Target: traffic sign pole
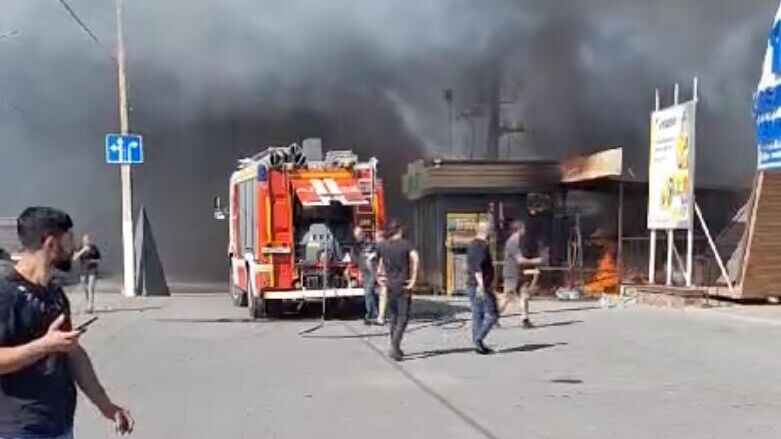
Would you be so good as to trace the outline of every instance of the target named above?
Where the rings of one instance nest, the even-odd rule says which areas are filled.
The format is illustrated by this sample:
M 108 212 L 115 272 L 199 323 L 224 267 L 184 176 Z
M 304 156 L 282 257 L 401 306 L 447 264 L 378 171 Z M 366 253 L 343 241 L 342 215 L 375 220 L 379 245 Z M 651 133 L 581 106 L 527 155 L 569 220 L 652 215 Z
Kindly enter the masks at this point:
M 124 285 L 123 294 L 127 297 L 135 297 L 135 279 L 133 227 L 132 211 L 133 207 L 132 198 L 132 170 L 131 165 L 127 163 L 127 158 L 122 157 L 121 172 L 122 212 L 122 241 L 123 251 Z M 127 99 L 127 82 L 125 68 L 125 49 L 124 45 L 122 0 L 115 0 L 115 4 L 117 27 L 117 61 L 120 126 L 122 136 L 129 133 L 129 115 Z M 120 155 L 124 155 L 124 151 L 120 151 Z

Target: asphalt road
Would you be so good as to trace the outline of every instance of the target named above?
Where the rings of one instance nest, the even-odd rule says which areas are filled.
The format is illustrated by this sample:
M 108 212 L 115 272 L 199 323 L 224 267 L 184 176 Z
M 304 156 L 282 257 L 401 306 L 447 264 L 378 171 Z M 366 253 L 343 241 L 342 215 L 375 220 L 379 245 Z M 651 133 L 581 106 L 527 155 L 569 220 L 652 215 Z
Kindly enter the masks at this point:
M 194 438 L 649 438 L 777 438 L 781 433 L 781 385 L 776 372 L 781 369 L 781 355 L 777 355 L 781 326 L 713 313 L 636 308 L 603 310 L 595 303 L 534 302 L 536 329 L 522 330 L 517 319 L 507 317 L 489 339 L 501 352 L 491 357 L 476 356 L 469 348 L 469 330 L 465 302 L 445 303 L 418 299 L 404 348 L 409 358 L 399 365 L 385 359 L 388 342 L 381 328 L 368 328 L 358 321 L 327 321 L 324 327 L 303 336 L 298 333 L 318 324 L 313 316 L 269 322 L 247 322 L 245 310 L 232 307 L 224 295 L 194 294 L 162 299 L 121 300 L 117 295 L 103 295 L 99 302 L 101 320 L 90 328 L 83 341 L 112 397 L 131 408 L 138 422 L 135 437 L 147 439 Z M 76 421 L 76 437 L 86 439 L 107 437 L 105 424 L 88 403 L 81 398 Z M 74 307 L 79 310 L 81 297 L 73 295 Z

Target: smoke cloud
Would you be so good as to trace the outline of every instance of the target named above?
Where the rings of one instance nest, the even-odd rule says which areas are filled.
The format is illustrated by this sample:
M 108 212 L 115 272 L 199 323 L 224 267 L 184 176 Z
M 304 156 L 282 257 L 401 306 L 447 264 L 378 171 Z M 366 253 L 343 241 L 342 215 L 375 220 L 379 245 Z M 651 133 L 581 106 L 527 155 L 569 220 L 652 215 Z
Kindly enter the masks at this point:
M 622 144 L 636 173 L 645 174 L 649 117 L 655 86 L 665 87 L 667 104 L 675 81 L 684 84 L 682 96 L 690 96 L 690 79 L 697 74 L 701 81 L 698 181 L 742 186 L 750 179 L 755 162 L 750 97 L 758 78 L 768 30 L 778 2 L 771 0 L 714 2 L 706 0 L 590 0 L 586 1 L 434 0 L 421 1 L 299 0 L 275 1 L 125 0 L 132 128 L 145 136 L 147 163 L 135 170 L 136 205 L 147 207 L 166 269 L 173 279 L 225 279 L 226 225 L 211 219 L 210 201 L 212 194 L 226 195 L 228 177 L 237 159 L 274 144 L 285 144 L 310 136 L 322 136 L 327 148 L 353 148 L 363 156 L 378 156 L 394 213 L 403 209 L 398 179 L 409 161 L 425 156 L 483 154 L 486 138 L 484 117 L 458 117 L 458 113 L 486 113 L 490 83 L 496 68 L 501 72 L 504 117 L 509 124 L 522 123 L 527 132 L 504 137 L 501 147 L 507 156 L 559 156 Z M 111 59 L 115 27 L 112 3 L 75 0 L 69 2 L 101 42 L 96 45 L 54 0 L 5 0 L 0 3 L 0 216 L 13 216 L 30 204 L 53 204 L 72 212 L 80 230 L 91 231 L 106 249 L 108 267 L 119 267 L 119 170 L 103 164 L 102 136 L 117 129 L 115 68 Z M 454 93 L 454 145 L 449 145 L 448 113 L 442 91 L 450 87 Z

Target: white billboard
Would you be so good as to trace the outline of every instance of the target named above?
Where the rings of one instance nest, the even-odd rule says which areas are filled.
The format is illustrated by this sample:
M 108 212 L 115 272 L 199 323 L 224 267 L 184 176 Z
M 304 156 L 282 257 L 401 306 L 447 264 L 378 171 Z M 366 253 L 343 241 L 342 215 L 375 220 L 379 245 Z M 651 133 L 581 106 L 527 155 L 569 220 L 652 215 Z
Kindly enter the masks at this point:
M 696 122 L 696 100 L 662 110 L 653 113 L 651 119 L 651 140 L 649 164 L 649 184 L 648 229 L 689 229 L 693 225 L 694 197 L 694 173 Z

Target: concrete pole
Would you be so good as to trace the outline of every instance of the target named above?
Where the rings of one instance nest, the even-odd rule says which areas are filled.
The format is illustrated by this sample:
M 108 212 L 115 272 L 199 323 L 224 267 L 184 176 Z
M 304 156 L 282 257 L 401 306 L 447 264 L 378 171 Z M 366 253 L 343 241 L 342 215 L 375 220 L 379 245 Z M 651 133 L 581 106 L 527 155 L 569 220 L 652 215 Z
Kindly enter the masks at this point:
M 122 236 L 124 279 L 123 295 L 127 297 L 135 297 L 135 270 L 132 211 L 133 207 L 132 196 L 132 167 L 127 164 L 121 164 L 122 226 Z M 125 56 L 122 0 L 115 0 L 115 6 L 117 26 L 117 68 L 120 127 L 121 134 L 126 135 L 129 131 L 129 114 L 127 98 L 127 83 L 125 67 Z
M 648 284 L 652 286 L 655 282 L 655 271 L 656 249 L 657 234 L 656 229 L 650 229 L 649 246 L 648 276 Z M 658 89 L 656 89 L 655 94 L 655 111 L 659 111 L 661 105 L 660 94 Z M 650 206 L 650 192 L 649 194 L 649 208 Z
M 695 225 L 694 219 L 692 216 L 687 233 L 687 248 L 686 271 L 686 277 L 687 287 L 693 287 L 693 269 L 694 223 Z M 696 159 L 694 156 L 696 153 L 696 118 L 695 121 L 695 133 L 694 138 L 689 140 L 691 142 L 690 149 L 692 156 L 689 162 L 689 166 L 693 168 L 689 171 L 692 177 L 690 184 L 692 184 L 692 205 L 696 203 L 696 196 L 694 176 L 694 168 Z M 693 82 L 693 99 L 695 103 L 695 112 L 699 96 L 698 95 L 698 77 L 694 77 Z M 690 217 L 693 214 L 690 210 Z
M 674 229 L 667 229 L 667 261 L 666 284 L 667 286 L 671 286 L 673 282 L 672 283 L 673 265 L 673 250 L 675 245 L 674 240 Z M 674 92 L 674 104 L 677 105 L 679 104 L 679 100 L 680 86 L 676 82 Z

